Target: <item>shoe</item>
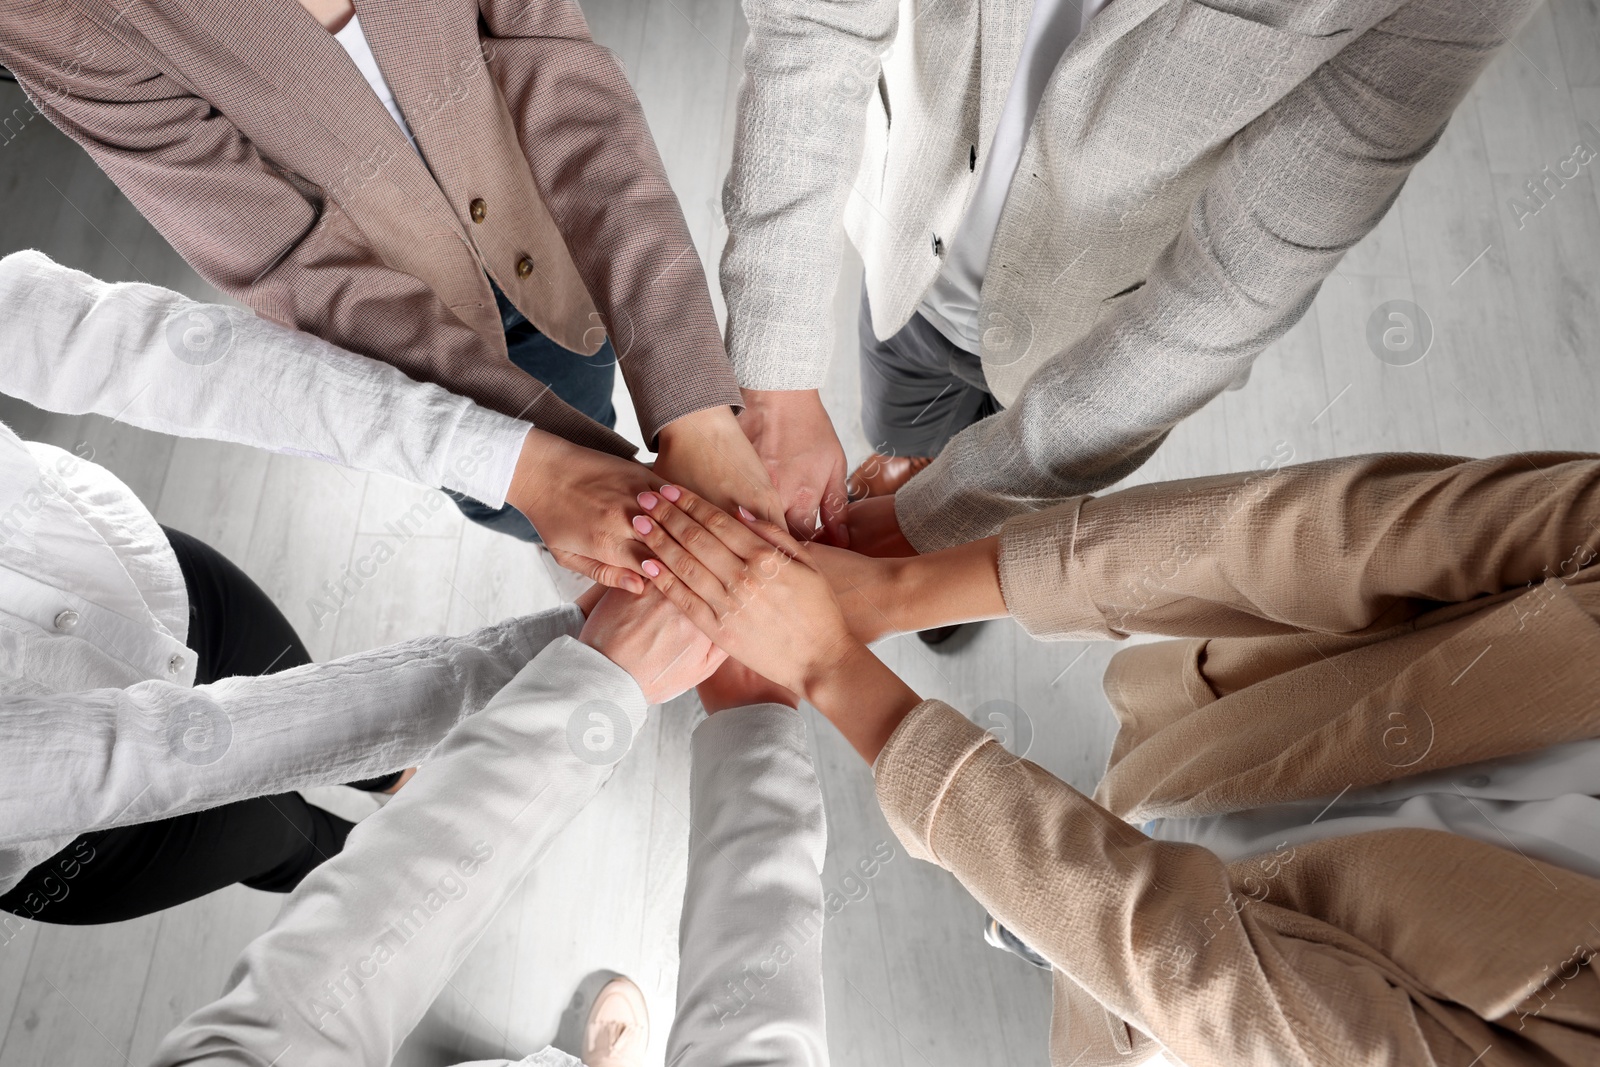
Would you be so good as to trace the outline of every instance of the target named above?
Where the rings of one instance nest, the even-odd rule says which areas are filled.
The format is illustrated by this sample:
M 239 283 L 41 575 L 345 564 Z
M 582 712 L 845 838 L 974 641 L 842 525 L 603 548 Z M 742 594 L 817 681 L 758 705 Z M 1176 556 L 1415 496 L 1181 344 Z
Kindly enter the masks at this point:
M 933 462 L 931 457 L 915 457 L 889 456 L 873 453 L 849 475 L 846 486 L 848 499 L 853 502 L 871 497 L 892 495 L 916 474 Z
M 989 945 L 1015 955 L 1036 968 L 1052 970 L 1050 962 L 1036 952 L 1002 925 L 992 916 L 986 916 L 984 939 Z
M 961 623 L 949 625 L 918 631 L 918 637 L 925 645 L 934 646 L 940 645 L 948 640 L 963 628 L 967 624 Z
M 590 1010 L 585 1028 L 581 1060 L 585 1067 L 643 1067 L 649 1042 L 648 1010 L 642 991 L 628 978 L 620 976 L 611 980 L 600 990 Z

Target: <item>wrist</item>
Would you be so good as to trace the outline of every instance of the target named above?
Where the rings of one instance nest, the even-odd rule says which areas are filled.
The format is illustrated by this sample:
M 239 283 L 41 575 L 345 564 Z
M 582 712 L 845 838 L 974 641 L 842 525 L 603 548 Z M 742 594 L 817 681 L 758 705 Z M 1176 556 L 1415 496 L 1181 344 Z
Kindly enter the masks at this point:
M 841 641 L 838 653 L 815 665 L 808 671 L 802 687 L 806 699 L 833 724 L 869 764 L 873 762 L 903 720 L 921 701 L 921 697 L 856 639 Z
M 894 632 L 899 633 L 915 632 L 919 628 L 919 620 L 926 614 L 925 599 L 932 582 L 930 571 L 922 557 L 885 557 L 876 562 L 883 579 L 877 594 L 882 610 Z
M 536 428 L 530 428 L 525 438 L 514 469 L 511 483 L 506 492 L 507 501 L 532 522 L 542 492 L 550 486 L 549 472 L 559 468 L 561 448 L 568 444 L 564 439 Z
M 699 410 L 679 417 L 661 428 L 657 435 L 658 452 L 666 451 L 676 443 L 692 441 L 697 438 L 724 432 L 731 427 L 737 432 L 738 423 L 731 407 L 719 406 Z
M 892 601 L 901 609 L 894 617 L 897 625 L 908 631 L 1009 616 L 1001 591 L 998 572 L 998 537 L 990 537 L 933 553 L 895 560 L 901 573 Z

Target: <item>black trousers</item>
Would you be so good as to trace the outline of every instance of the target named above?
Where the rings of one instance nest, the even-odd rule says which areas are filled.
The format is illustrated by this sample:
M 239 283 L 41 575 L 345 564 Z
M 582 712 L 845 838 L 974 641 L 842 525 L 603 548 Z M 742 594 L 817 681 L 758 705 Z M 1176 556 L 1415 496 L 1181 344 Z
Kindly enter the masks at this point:
M 0 900 L 0 909 L 44 922 L 75 925 L 116 922 L 159 911 L 238 882 L 255 889 L 288 893 L 318 864 L 341 850 L 353 824 L 306 802 L 298 793 L 289 793 L 234 802 L 210 810 L 85 834 L 33 869 Z M 166 530 L 184 576 L 190 603 L 188 645 L 198 656 L 196 684 L 207 684 L 228 677 L 270 674 L 312 662 L 309 653 L 281 612 L 246 574 L 215 550 L 180 531 Z M 386 788 L 396 776 L 355 784 L 368 789 Z

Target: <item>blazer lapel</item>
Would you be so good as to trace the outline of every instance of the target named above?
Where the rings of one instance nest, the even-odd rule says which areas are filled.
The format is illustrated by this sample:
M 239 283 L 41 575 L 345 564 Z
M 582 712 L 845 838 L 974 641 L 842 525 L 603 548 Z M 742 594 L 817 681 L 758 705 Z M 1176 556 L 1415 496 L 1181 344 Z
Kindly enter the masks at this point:
M 1600 702 L 1594 698 L 1591 665 L 1600 644 L 1600 627 L 1570 588 L 1548 583 L 1465 618 L 1457 630 L 1431 644 L 1428 622 L 1342 653 L 1330 647 L 1331 670 L 1348 661 L 1339 678 L 1323 677 L 1323 684 L 1342 688 L 1358 657 L 1389 657 L 1403 665 L 1387 676 L 1381 660 L 1375 670 L 1384 679 L 1368 691 L 1355 690 L 1349 702 L 1291 674 L 1268 679 L 1217 700 L 1195 700 L 1196 710 L 1141 735 L 1108 771 L 1096 799 L 1127 819 L 1201 816 L 1320 797 L 1417 774 L 1600 736 Z M 1173 642 L 1176 669 L 1202 650 L 1196 643 Z
M 478 37 L 475 25 L 455 34 L 446 32 L 444 19 L 459 16 L 459 6 L 401 0 L 363 0 L 360 7 L 363 31 L 396 100 L 440 185 L 446 185 L 463 156 L 458 124 L 454 119 L 457 103 L 472 93 L 488 90 L 488 77 L 479 56 L 470 52 L 462 57 L 451 52 L 451 41 L 469 41 L 476 45 Z
M 1298 799 L 1321 796 L 1421 773 L 1537 750 L 1548 746 L 1600 736 L 1600 702 L 1594 698 L 1592 662 L 1600 641 L 1600 627 L 1567 590 L 1546 583 L 1493 610 L 1436 646 L 1386 684 L 1354 703 L 1347 712 L 1252 771 L 1264 791 L 1299 794 Z
M 400 130 L 337 41 L 295 0 L 257 0 L 242 10 L 236 5 L 220 5 L 208 0 L 167 0 L 166 5 L 181 12 L 186 28 L 201 30 L 248 68 L 302 106 L 296 120 L 316 126 L 355 160 L 387 159 L 384 172 L 408 187 L 421 183 L 432 185 L 426 170 Z
M 276 157 L 273 144 L 259 142 L 263 154 L 316 183 L 354 219 L 389 266 L 425 281 L 454 312 L 492 343 L 503 336 L 477 254 L 428 165 L 408 141 L 339 43 L 295 0 L 260 0 L 248 6 L 218 5 L 208 0 L 166 0 L 165 6 L 177 14 L 170 32 L 203 33 L 297 106 L 293 117 L 269 115 L 262 127 L 302 125 L 296 140 L 320 142 L 314 152 L 321 171 L 311 174 L 305 163 Z M 430 80 L 443 84 L 442 70 L 430 76 L 428 63 L 442 68 L 447 61 L 441 48 L 415 48 L 416 64 L 381 63 L 386 80 L 397 76 L 407 89 Z M 381 5 L 374 8 L 379 34 L 387 36 L 390 21 Z M 317 130 L 313 139 L 304 137 L 304 123 Z M 405 99 L 391 83 L 404 112 Z M 248 136 L 262 136 L 241 124 Z

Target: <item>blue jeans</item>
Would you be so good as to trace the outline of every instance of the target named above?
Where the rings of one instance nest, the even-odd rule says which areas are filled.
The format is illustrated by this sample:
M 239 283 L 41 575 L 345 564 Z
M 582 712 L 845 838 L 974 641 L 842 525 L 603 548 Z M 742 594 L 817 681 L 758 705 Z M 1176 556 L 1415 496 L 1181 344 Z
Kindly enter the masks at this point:
M 506 338 L 509 358 L 515 366 L 547 385 L 564 402 L 608 428 L 615 428 L 616 417 L 612 399 L 616 357 L 609 338 L 595 355 L 587 357 L 561 347 L 531 324 L 508 300 L 497 285 L 491 282 Z M 542 540 L 528 519 L 509 503 L 498 510 L 462 494 L 446 490 L 463 514 L 474 522 L 525 541 L 536 542 Z

